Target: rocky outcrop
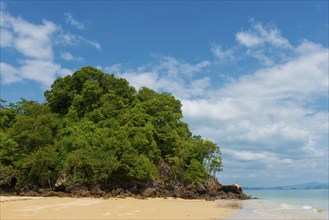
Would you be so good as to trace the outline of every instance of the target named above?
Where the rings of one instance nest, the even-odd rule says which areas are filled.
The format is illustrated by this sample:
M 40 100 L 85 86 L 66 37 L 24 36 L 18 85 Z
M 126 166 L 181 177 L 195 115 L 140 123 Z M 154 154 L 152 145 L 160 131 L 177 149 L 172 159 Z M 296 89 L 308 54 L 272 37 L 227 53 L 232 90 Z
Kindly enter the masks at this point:
M 27 187 L 22 188 L 20 191 L 12 192 L 12 194 L 26 196 L 42 196 L 75 197 L 98 197 L 107 198 L 114 197 L 118 198 L 133 197 L 140 199 L 144 199 L 150 197 L 173 197 L 187 199 L 203 199 L 207 200 L 226 199 L 250 199 L 251 197 L 243 193 L 242 189 L 238 184 L 222 185 L 213 177 L 208 177 L 204 183 L 184 184 L 180 182 L 171 181 L 167 182 L 156 180 L 142 187 L 137 185 L 129 184 L 128 185 L 119 187 L 118 185 L 114 186 L 104 185 L 102 186 L 98 185 L 86 186 L 77 184 L 65 186 L 61 180 L 54 189 L 41 189 L 34 187 L 31 189 Z
M 151 197 L 155 195 L 156 191 L 154 188 L 148 187 L 140 194 L 143 196 L 147 197 Z
M 237 184 L 233 184 L 229 185 L 223 186 L 221 188 L 222 191 L 227 192 L 225 193 L 231 192 L 235 194 L 239 194 L 243 192 L 241 187 Z

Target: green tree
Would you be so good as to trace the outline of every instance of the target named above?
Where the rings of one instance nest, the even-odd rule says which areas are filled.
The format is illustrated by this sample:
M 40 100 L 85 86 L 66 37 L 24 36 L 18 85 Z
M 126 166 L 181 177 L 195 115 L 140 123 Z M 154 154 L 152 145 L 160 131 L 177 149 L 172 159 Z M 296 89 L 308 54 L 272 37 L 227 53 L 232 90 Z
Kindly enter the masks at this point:
M 190 163 L 187 170 L 186 171 L 184 176 L 184 180 L 185 180 L 192 183 L 199 182 L 204 182 L 206 178 L 206 174 L 205 170 L 203 166 L 199 161 L 195 159 L 191 159 Z
M 125 79 L 117 78 L 112 74 L 106 74 L 99 70 L 92 67 L 85 67 L 68 76 L 56 79 L 49 90 L 45 91 L 46 103 L 24 100 L 13 104 L 5 105 L 4 101 L 0 99 L 0 185 L 12 185 L 17 180 L 17 187 L 25 185 L 31 186 L 36 185 L 44 187 L 53 186 L 58 178 L 64 174 L 68 177 L 66 184 L 80 183 L 84 185 L 116 182 L 117 183 L 135 183 L 142 184 L 157 179 L 168 181 L 173 180 L 189 182 L 203 182 L 208 175 L 212 175 L 221 170 L 222 165 L 220 148 L 214 143 L 199 136 L 193 136 L 186 123 L 182 121 L 183 116 L 180 101 L 170 94 L 166 93 L 158 93 L 151 89 L 143 87 L 137 92 Z M 166 172 L 159 174 L 162 165 L 166 166 Z

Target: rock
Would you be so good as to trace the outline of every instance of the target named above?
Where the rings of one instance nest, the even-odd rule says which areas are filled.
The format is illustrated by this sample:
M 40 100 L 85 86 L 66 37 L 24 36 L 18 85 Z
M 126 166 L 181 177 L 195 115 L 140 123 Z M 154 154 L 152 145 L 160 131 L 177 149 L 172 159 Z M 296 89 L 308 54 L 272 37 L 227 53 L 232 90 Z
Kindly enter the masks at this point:
M 164 177 L 168 176 L 171 170 L 169 165 L 164 161 L 166 160 L 161 159 L 159 163 L 158 169 L 160 176 Z
M 39 196 L 39 194 L 37 192 L 33 191 L 22 191 L 22 193 L 21 191 L 19 195 L 22 196 L 27 196 L 32 197 Z
M 208 193 L 210 196 L 215 196 L 219 193 L 218 192 L 215 188 L 213 188 L 209 190 Z
M 185 190 L 185 187 L 181 186 L 183 187 L 175 188 L 174 191 L 174 196 L 178 198 L 182 198 L 184 194 Z
M 171 191 L 175 189 L 175 185 L 171 183 L 165 185 L 165 189 Z
M 214 192 L 217 192 L 221 187 L 221 186 L 218 182 L 214 177 L 211 177 L 207 178 L 207 179 L 204 185 L 206 188 L 208 193 L 213 192 L 210 194 L 214 194 L 212 195 L 217 194 Z
M 78 197 L 87 197 L 91 195 L 87 187 L 82 185 L 76 184 L 77 185 L 73 185 L 66 187 L 65 192 L 66 190 L 66 192 Z
M 95 185 L 96 186 L 92 186 L 90 190 L 90 193 L 95 196 L 100 197 L 104 195 L 105 193 L 105 192 L 101 190 L 99 186 Z
M 66 181 L 67 183 L 66 174 L 64 173 L 63 172 L 57 180 L 54 186 L 55 186 L 55 191 L 60 191 L 64 192 L 66 189 L 65 190 L 66 186 Z
M 113 196 L 118 196 L 123 194 L 124 193 L 124 189 L 120 188 L 116 188 L 118 189 L 113 189 L 111 193 Z
M 221 191 L 222 190 L 227 193 L 231 192 L 235 194 L 242 194 L 243 192 L 241 187 L 237 184 L 229 184 L 231 185 L 226 185 L 221 187 Z
M 199 194 L 203 194 L 206 193 L 206 189 L 203 184 L 199 183 L 196 183 L 195 185 L 196 189 Z
M 196 199 L 199 197 L 192 191 L 187 191 L 189 190 L 185 191 L 181 197 L 181 198 L 188 199 Z
M 150 187 L 147 187 L 144 191 L 143 189 L 142 196 L 150 197 L 154 195 L 155 195 L 156 190 Z

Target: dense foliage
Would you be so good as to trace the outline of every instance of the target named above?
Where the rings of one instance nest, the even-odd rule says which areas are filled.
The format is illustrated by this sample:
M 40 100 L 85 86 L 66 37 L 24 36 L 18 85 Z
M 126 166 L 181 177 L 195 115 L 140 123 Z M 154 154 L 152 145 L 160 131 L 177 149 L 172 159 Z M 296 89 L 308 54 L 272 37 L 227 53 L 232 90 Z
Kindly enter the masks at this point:
M 181 103 L 171 95 L 166 93 L 160 94 L 150 89 L 144 87 L 137 91 L 124 79 L 118 78 L 91 67 L 84 67 L 72 75 L 57 79 L 49 90 L 45 92 L 46 102 L 42 103 L 24 100 L 14 104 L 7 105 L 1 99 L 0 112 L 0 186 L 20 187 L 25 186 L 53 187 L 58 179 L 64 178 L 67 184 L 108 184 L 119 181 L 139 184 L 158 179 L 165 181 L 174 180 L 185 182 L 203 182 L 207 176 L 221 170 L 221 154 L 218 146 L 209 140 L 204 140 L 199 136 L 193 136 L 189 130 L 187 124 L 182 121 Z

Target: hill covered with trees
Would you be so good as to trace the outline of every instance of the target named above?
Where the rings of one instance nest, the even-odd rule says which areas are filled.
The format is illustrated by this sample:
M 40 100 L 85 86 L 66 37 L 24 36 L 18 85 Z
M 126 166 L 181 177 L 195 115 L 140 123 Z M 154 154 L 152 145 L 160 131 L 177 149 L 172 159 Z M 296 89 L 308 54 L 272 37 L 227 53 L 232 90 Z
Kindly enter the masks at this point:
M 14 190 L 46 188 L 64 191 L 73 186 L 86 187 L 90 189 L 95 186 L 113 190 L 118 188 L 139 190 L 157 182 L 163 184 L 176 182 L 183 186 L 206 183 L 216 172 L 221 171 L 222 164 L 220 148 L 214 143 L 192 134 L 186 123 L 181 120 L 183 116 L 180 101 L 168 93 L 158 93 L 148 88 L 144 87 L 137 92 L 126 80 L 90 67 L 85 67 L 64 78 L 59 78 L 52 84 L 51 89 L 45 92 L 46 103 L 25 100 L 7 105 L 2 101 L 0 112 L 0 187 Z

